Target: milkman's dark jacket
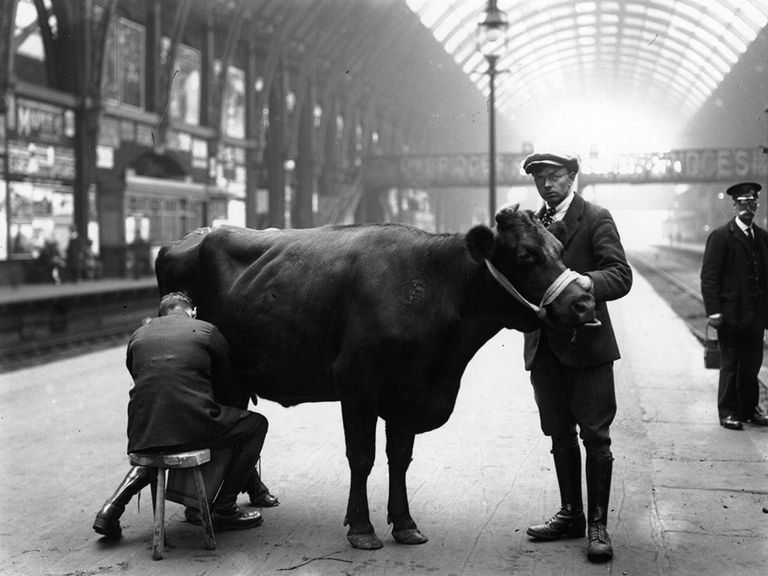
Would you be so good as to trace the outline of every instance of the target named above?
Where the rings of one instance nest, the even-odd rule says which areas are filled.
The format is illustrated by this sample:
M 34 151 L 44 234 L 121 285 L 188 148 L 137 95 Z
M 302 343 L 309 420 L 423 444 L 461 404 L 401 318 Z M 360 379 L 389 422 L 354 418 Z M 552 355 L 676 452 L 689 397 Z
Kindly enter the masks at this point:
M 608 210 L 585 200 L 580 195 L 575 195 L 562 220 L 551 225 L 550 230 L 562 241 L 564 248 L 562 259 L 565 265 L 575 271 L 590 277 L 594 283 L 592 291 L 596 302 L 595 311 L 596 317 L 601 323 L 601 327 L 581 327 L 576 329 L 570 328 L 545 327 L 546 336 L 555 355 L 563 365 L 571 367 L 590 367 L 608 363 L 621 357 L 605 302 L 621 298 L 629 292 L 632 284 L 632 271 L 628 264 L 615 222 Z M 542 333 L 538 330 L 524 335 L 524 349 L 525 367 L 530 371 Z
M 230 363 L 228 342 L 214 325 L 204 321 L 191 318 L 181 311 L 172 311 L 167 315 L 155 318 L 135 331 L 130 338 L 125 363 L 135 383 L 129 394 L 128 415 L 128 452 L 141 451 L 188 444 L 204 445 L 228 431 L 240 418 L 249 412 L 215 401 L 236 405 L 237 396 Z
M 751 247 L 746 235 L 733 219 L 711 232 L 707 240 L 700 274 L 701 282 L 701 290 L 707 316 L 722 313 L 723 326 L 732 330 L 742 330 L 750 328 L 768 328 L 768 319 L 767 306 L 756 307 L 754 301 L 750 296 L 750 261 Z M 768 232 L 753 223 L 752 227 L 763 272 L 763 296 L 768 292 Z M 763 310 L 762 316 L 758 318 L 758 308 Z

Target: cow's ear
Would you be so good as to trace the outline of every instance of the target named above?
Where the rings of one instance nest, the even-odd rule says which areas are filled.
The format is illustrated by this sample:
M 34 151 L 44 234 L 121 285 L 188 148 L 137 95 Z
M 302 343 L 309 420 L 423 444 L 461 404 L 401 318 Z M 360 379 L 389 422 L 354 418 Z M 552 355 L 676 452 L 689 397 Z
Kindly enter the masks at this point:
M 483 260 L 492 256 L 495 248 L 494 234 L 491 229 L 484 225 L 477 225 L 470 229 L 466 235 L 465 239 L 467 248 L 472 258 L 481 263 Z
M 546 230 L 551 233 L 562 243 L 564 243 L 567 231 L 566 226 L 562 221 L 556 221 L 551 224 Z

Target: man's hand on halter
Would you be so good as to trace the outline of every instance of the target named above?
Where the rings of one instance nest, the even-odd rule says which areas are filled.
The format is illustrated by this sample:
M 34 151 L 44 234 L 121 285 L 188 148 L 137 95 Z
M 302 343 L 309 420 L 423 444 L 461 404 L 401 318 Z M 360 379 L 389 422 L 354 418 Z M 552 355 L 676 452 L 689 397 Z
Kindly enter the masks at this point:
M 575 280 L 576 283 L 586 291 L 591 291 L 593 284 L 593 280 L 589 276 L 578 274 L 578 276 Z

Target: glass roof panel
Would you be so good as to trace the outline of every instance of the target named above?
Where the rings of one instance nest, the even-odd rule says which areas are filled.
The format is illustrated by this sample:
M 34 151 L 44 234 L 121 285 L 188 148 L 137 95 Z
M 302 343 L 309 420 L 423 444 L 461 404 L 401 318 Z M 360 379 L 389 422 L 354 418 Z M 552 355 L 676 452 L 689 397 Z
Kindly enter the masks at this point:
M 686 108 L 692 113 L 710 96 L 757 35 L 768 24 L 768 0 L 498 0 L 498 7 L 507 13 L 510 22 L 508 52 L 499 63 L 499 69 L 514 70 L 514 74 L 499 74 L 496 78 L 497 101 L 511 110 L 545 97 L 552 99 L 555 79 L 569 78 L 560 96 L 566 102 L 571 93 L 590 93 L 597 88 L 618 93 L 630 85 L 658 97 L 665 109 Z M 489 82 L 483 57 L 477 53 L 474 43 L 476 25 L 486 6 L 488 0 L 406 0 L 407 5 L 416 13 L 480 89 L 487 91 Z

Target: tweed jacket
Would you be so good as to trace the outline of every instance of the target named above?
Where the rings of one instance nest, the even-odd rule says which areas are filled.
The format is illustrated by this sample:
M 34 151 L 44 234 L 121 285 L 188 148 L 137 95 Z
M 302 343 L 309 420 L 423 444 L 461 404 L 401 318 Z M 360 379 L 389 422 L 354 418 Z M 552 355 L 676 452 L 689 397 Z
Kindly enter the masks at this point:
M 191 444 L 203 445 L 227 431 L 246 411 L 218 403 L 215 398 L 234 404 L 233 398 L 237 398 L 229 358 L 229 345 L 217 328 L 208 322 L 193 319 L 180 311 L 173 311 L 167 315 L 155 318 L 135 331 L 129 339 L 125 363 L 135 383 L 129 394 L 128 413 L 128 452 Z
M 618 359 L 620 355 L 607 307 L 606 302 L 621 298 L 629 292 L 632 284 L 632 272 L 626 258 L 614 220 L 608 210 L 585 200 L 577 194 L 560 222 L 554 223 L 550 229 L 561 241 L 564 247 L 562 259 L 566 266 L 591 278 L 593 282 L 592 292 L 596 302 L 595 311 L 596 317 L 601 323 L 600 327 L 563 328 L 550 326 L 543 328 L 554 353 L 563 365 L 571 367 L 588 367 L 601 365 Z M 542 331 L 537 330 L 524 335 L 524 356 L 526 369 L 531 369 Z
M 707 316 L 722 313 L 724 327 L 737 330 L 748 328 L 768 328 L 768 314 L 757 317 L 757 310 L 753 300 L 749 294 L 749 262 L 751 249 L 748 238 L 733 219 L 711 232 L 707 240 L 700 274 L 702 295 Z M 768 232 L 753 223 L 753 229 L 758 251 L 759 262 L 762 267 L 764 294 L 768 294 Z M 768 306 L 761 306 L 764 313 Z

